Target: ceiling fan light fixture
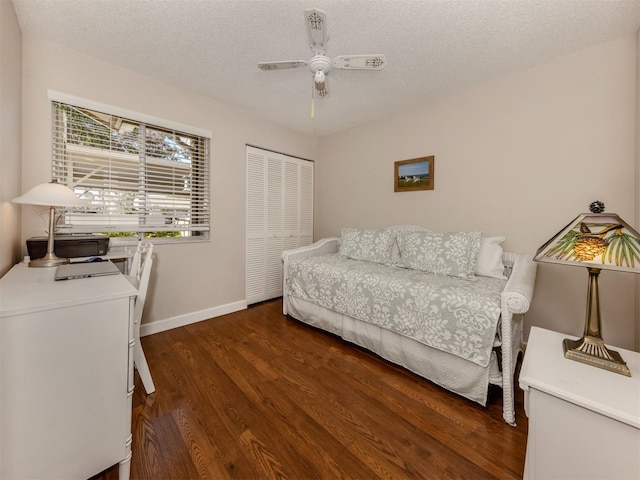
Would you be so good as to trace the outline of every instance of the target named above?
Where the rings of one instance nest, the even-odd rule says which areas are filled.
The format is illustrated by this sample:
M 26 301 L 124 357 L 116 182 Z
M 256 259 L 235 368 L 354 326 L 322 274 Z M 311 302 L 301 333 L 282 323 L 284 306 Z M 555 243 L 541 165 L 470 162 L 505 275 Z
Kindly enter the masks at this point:
M 315 72 L 314 79 L 314 80 L 318 89 L 324 89 L 325 79 L 325 74 L 323 70 L 319 69 Z

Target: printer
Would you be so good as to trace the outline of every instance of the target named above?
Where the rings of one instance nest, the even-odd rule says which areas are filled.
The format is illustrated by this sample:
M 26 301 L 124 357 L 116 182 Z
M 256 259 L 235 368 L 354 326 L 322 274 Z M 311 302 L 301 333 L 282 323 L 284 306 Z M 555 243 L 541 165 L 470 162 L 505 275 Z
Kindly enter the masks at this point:
M 109 243 L 109 237 L 102 235 L 56 235 L 54 238 L 54 252 L 57 256 L 65 258 L 86 257 L 107 255 Z M 36 259 L 46 256 L 47 250 L 48 236 L 28 238 L 26 242 L 28 253 L 31 259 Z

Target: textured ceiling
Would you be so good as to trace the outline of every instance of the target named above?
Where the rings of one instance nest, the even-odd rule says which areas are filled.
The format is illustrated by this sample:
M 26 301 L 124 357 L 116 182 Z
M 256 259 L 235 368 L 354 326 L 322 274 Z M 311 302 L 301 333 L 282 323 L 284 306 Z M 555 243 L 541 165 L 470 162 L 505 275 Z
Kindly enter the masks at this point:
M 639 0 L 13 0 L 23 34 L 39 37 L 235 106 L 246 112 L 305 133 L 322 136 L 395 113 L 505 71 L 520 69 L 636 31 L 640 23 Z M 315 118 L 310 118 L 311 74 L 306 68 L 266 72 L 258 71 L 257 62 L 308 59 L 313 55 L 309 49 L 303 14 L 305 8 L 318 8 L 326 12 L 329 37 L 327 57 L 350 54 L 385 54 L 388 62 L 382 71 L 332 70 L 329 74 L 330 97 L 316 101 Z

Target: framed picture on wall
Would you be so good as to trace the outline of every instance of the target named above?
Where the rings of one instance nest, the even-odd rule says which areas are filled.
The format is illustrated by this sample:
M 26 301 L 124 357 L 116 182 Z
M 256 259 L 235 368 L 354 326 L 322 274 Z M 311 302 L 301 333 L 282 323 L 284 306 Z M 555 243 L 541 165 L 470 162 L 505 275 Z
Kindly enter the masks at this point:
M 423 157 L 400 161 L 395 161 L 394 172 L 394 192 L 401 192 L 423 190 L 434 190 L 434 156 Z

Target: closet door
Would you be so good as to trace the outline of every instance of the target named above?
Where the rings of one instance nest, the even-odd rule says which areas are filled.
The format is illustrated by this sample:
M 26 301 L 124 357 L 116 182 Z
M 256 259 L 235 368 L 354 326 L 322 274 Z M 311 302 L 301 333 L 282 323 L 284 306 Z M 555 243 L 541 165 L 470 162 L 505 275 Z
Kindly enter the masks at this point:
M 246 156 L 247 164 L 247 223 L 246 295 L 248 304 L 282 296 L 282 270 L 281 253 L 285 250 L 310 244 L 313 240 L 313 163 L 308 161 L 247 146 Z
M 267 190 L 266 175 L 266 160 L 263 155 L 252 152 L 248 147 L 246 154 L 247 184 L 246 243 L 246 295 L 248 303 L 253 303 L 265 292 L 266 278 L 266 261 L 267 257 L 266 234 L 266 194 Z
M 304 161 L 299 164 L 299 173 L 300 177 L 299 186 L 299 196 L 300 200 L 299 205 L 298 242 L 298 246 L 305 246 L 313 243 L 313 201 L 314 179 L 314 164 L 308 161 Z
M 283 161 L 284 177 L 284 186 L 283 190 L 284 194 L 283 231 L 283 250 L 295 248 L 298 246 L 298 242 L 300 199 L 299 164 L 292 160 L 286 159 Z
M 255 301 L 261 301 L 282 295 L 282 263 L 280 257 L 284 245 L 283 230 L 283 211 L 285 207 L 283 161 L 267 151 L 266 193 L 267 211 L 266 231 L 264 233 L 267 247 L 265 262 L 266 266 L 264 287 Z

